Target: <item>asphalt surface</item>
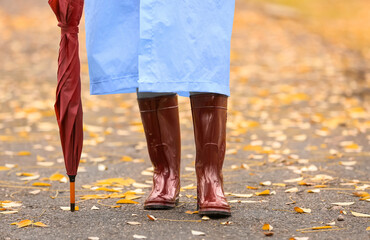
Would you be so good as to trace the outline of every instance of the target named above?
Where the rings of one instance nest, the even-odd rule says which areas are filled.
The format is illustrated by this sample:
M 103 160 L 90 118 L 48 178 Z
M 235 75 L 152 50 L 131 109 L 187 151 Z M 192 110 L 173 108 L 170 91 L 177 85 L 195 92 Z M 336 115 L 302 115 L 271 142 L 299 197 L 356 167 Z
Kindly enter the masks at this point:
M 142 173 L 150 167 L 135 94 L 96 96 L 90 96 L 83 26 L 80 36 L 81 50 L 85 136 L 84 149 L 76 184 L 79 211 L 73 213 L 59 209 L 69 204 L 68 184 L 43 179 L 57 172 L 65 175 L 57 126 L 53 110 L 56 81 L 56 64 L 59 36 L 55 18 L 45 1 L 18 1 L 0 1 L 0 142 L 0 166 L 17 165 L 0 172 L 0 201 L 19 201 L 23 206 L 13 208 L 19 211 L 13 214 L 0 214 L 0 239 L 87 239 L 92 236 L 101 239 L 134 239 L 134 235 L 141 235 L 151 239 L 289 239 L 293 237 L 307 237 L 311 239 L 369 239 L 369 218 L 354 216 L 351 211 L 370 215 L 369 202 L 360 200 L 353 192 L 369 192 L 370 123 L 369 64 L 356 52 L 330 43 L 305 29 L 300 20 L 284 15 L 284 11 L 271 13 L 257 6 L 237 1 L 231 53 L 231 96 L 229 101 L 227 143 L 228 151 L 224 166 L 225 189 L 232 208 L 232 218 L 201 220 L 200 216 L 185 211 L 196 211 L 196 189 L 183 189 L 179 207 L 168 211 L 143 211 L 143 203 L 150 188 L 142 188 L 145 194 L 137 200 L 139 204 L 123 204 L 118 208 L 111 208 L 118 199 L 106 199 L 81 201 L 80 196 L 86 194 L 101 194 L 106 192 L 89 190 L 82 187 L 107 178 L 131 178 L 142 184 L 150 184 L 151 177 Z M 180 107 L 182 138 L 182 186 L 196 185 L 194 166 L 194 143 L 189 99 L 180 97 Z M 11 224 L 26 219 L 42 222 L 49 226 L 45 228 L 32 226 L 21 228 Z M 23 182 L 16 173 L 31 173 L 40 175 L 39 179 Z M 273 235 L 268 237 L 261 228 L 266 222 L 272 226 Z M 51 187 L 34 187 L 33 182 L 51 183 Z M 256 193 L 269 189 L 274 194 L 258 197 Z M 295 207 L 311 209 L 311 213 L 296 213 Z M 137 184 L 123 187 L 122 192 L 138 189 Z M 308 228 L 329 225 L 331 229 L 313 230 Z M 354 202 L 347 206 L 334 206 L 338 202 Z M 204 232 L 204 236 L 193 236 L 192 230 Z M 231 194 L 252 194 L 251 198 L 239 197 Z M 51 162 L 52 166 L 41 166 L 39 162 Z M 103 164 L 106 170 L 99 172 L 99 164 Z M 308 193 L 309 189 L 320 189 L 320 192 Z M 150 221 L 148 214 L 155 216 L 158 220 Z M 295 187 L 299 190 L 290 193 L 285 191 Z M 42 191 L 34 195 L 29 192 L 38 189 Z M 138 222 L 142 225 L 131 225 L 126 222 Z M 121 161 L 123 156 L 129 156 L 128 161 Z M 259 187 L 255 191 L 246 186 Z M 271 181 L 264 186 L 259 183 Z M 345 221 L 338 221 L 339 215 Z M 93 205 L 100 209 L 92 210 Z

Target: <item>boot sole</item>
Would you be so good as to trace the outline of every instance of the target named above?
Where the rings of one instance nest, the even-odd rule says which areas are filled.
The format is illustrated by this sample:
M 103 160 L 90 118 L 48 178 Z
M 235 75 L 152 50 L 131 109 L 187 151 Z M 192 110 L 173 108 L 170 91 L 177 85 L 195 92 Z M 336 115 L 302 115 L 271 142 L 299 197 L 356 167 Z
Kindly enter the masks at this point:
M 226 211 L 210 210 L 211 211 L 204 210 L 206 211 L 199 211 L 199 214 L 203 216 L 203 215 L 207 216 L 211 218 L 223 218 L 230 217 L 231 215 L 231 213 Z
M 150 203 L 146 205 L 144 205 L 144 209 L 147 210 L 169 210 L 175 208 L 179 201 L 179 199 L 178 199 L 174 202 L 176 203 Z

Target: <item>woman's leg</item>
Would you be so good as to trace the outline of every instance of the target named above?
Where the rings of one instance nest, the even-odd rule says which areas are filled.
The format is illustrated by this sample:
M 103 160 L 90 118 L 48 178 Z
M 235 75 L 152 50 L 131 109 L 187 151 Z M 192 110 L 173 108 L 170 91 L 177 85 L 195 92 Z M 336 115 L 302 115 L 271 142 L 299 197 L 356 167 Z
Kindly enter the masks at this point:
M 227 96 L 215 93 L 203 93 L 201 94 L 192 94 L 190 97 L 193 120 L 196 149 L 196 161 L 195 165 L 197 178 L 197 195 L 199 213 L 203 215 L 218 217 L 231 216 L 230 208 L 225 197 L 223 187 L 223 181 L 222 168 L 224 160 L 226 147 L 226 133 L 227 111 Z
M 180 184 L 180 168 L 181 146 L 180 131 L 177 96 L 175 93 L 142 93 L 138 92 L 138 102 L 147 143 L 148 150 L 150 159 L 154 168 L 153 183 L 153 187 L 151 192 L 147 198 L 144 205 L 144 209 L 169 209 L 174 208 L 179 198 Z

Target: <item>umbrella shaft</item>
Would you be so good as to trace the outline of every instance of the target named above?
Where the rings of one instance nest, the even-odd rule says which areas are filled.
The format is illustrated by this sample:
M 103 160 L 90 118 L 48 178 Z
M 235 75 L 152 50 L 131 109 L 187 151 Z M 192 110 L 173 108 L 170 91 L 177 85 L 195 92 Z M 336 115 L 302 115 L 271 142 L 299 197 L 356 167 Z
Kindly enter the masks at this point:
M 74 211 L 75 209 L 75 182 L 70 182 L 70 199 L 71 207 L 71 211 Z

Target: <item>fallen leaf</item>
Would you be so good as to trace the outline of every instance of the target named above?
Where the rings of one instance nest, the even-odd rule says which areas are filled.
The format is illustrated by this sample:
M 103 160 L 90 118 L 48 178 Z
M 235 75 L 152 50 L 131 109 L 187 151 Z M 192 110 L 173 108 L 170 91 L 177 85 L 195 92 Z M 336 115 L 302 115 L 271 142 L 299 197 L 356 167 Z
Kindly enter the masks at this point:
M 302 208 L 298 207 L 295 207 L 294 210 L 299 213 L 311 213 L 311 209 Z
M 139 183 L 134 182 L 132 185 L 133 187 L 138 188 L 151 188 L 152 186 L 147 184 Z
M 200 212 L 198 211 L 188 211 L 190 210 L 186 211 L 185 213 L 190 214 L 197 214 Z
M 102 164 L 98 164 L 98 170 L 101 171 L 106 171 L 108 168 L 106 165 Z
M 351 211 L 352 215 L 356 216 L 357 217 L 366 217 L 366 218 L 370 217 L 370 215 L 368 214 L 359 213 L 357 212 Z
M 138 239 L 145 239 L 148 237 L 141 235 L 135 235 L 137 234 L 133 235 L 133 238 Z
M 191 229 L 192 235 L 197 236 L 204 236 L 207 235 L 203 232 L 192 230 Z
M 115 203 L 118 204 L 140 204 L 138 202 L 131 200 L 126 199 L 123 199 L 119 200 Z
M 366 197 L 370 196 L 370 194 L 366 192 L 353 192 L 354 195 L 358 197 Z
M 273 228 L 271 225 L 266 223 L 266 224 L 263 225 L 262 230 L 269 231 L 271 231 Z
M 11 169 L 5 166 L 0 166 L 0 171 L 4 171 L 9 170 Z
M 261 192 L 257 192 L 254 194 L 258 196 L 265 195 L 270 195 L 270 190 L 266 189 L 268 190 L 265 190 Z
M 230 195 L 235 197 L 242 198 L 249 198 L 253 196 L 253 194 L 235 194 L 231 193 Z
M 1 211 L 0 214 L 12 214 L 17 213 L 19 212 L 15 210 L 13 211 Z
M 320 189 L 310 189 L 306 191 L 309 193 L 319 193 L 320 191 Z
M 27 151 L 21 151 L 16 154 L 19 156 L 27 156 L 31 155 L 31 152 Z
M 94 205 L 91 209 L 92 210 L 99 210 L 99 208 Z
M 303 179 L 303 177 L 299 177 L 301 178 L 296 178 L 292 179 L 284 180 L 284 182 L 290 183 L 302 181 Z
M 34 222 L 28 219 L 25 220 L 23 220 L 19 222 L 12 223 L 11 225 L 17 225 L 19 229 L 20 228 L 25 227 L 30 225 Z
M 55 173 L 48 178 L 52 181 L 63 181 L 61 180 L 65 181 L 62 179 L 66 179 L 66 178 L 63 174 L 57 173 Z
M 152 215 L 147 214 L 147 217 L 150 219 L 148 220 L 155 221 L 158 219 Z
M 273 186 L 286 187 L 286 184 L 282 183 L 274 183 L 272 184 Z
M 40 227 L 49 227 L 49 226 L 41 222 L 36 222 L 32 224 L 32 225 Z
M 139 222 L 127 222 L 127 224 L 132 225 L 141 225 L 141 223 Z
M 247 189 L 257 190 L 258 188 L 259 187 L 246 186 Z
M 129 162 L 133 160 L 132 157 L 126 156 L 124 156 L 119 160 L 125 162 Z
M 224 225 L 231 225 L 234 223 L 230 221 L 225 221 L 227 222 L 222 222 L 219 224 Z
M 31 175 L 33 176 L 28 176 L 20 178 L 20 180 L 25 181 L 30 181 L 34 180 L 39 179 L 40 175 Z
M 326 229 L 330 229 L 334 227 L 331 226 L 320 226 L 316 227 L 313 227 L 310 229 L 315 230 Z
M 116 190 L 105 187 L 100 187 L 93 190 L 96 191 L 100 191 L 115 192 L 121 192 L 118 190 Z
M 358 162 L 354 161 L 340 161 L 339 164 L 345 166 L 352 166 L 356 164 Z
M 207 221 L 211 219 L 207 216 L 203 216 L 202 219 L 203 221 Z
M 260 182 L 260 185 L 265 186 L 270 186 L 272 184 L 271 181 L 263 181 L 265 182 Z
M 51 184 L 47 183 L 40 182 L 36 182 L 31 185 L 33 186 L 51 186 Z
M 332 203 L 330 204 L 341 206 L 348 206 L 353 204 L 356 202 L 335 202 L 337 203 Z
M 265 236 L 273 236 L 274 232 L 263 232 Z
M 80 197 L 83 200 L 98 199 L 105 199 L 109 198 L 109 195 L 105 194 L 98 194 L 96 195 L 84 195 Z
M 40 166 L 46 167 L 50 167 L 54 165 L 56 163 L 52 162 L 37 162 L 36 164 Z
M 298 192 L 299 191 L 297 187 L 295 187 L 285 190 L 285 192 L 290 193 Z
M 100 180 L 95 183 L 94 185 L 99 186 L 129 186 L 134 183 L 136 181 L 130 178 L 122 179 L 124 178 L 110 178 L 108 179 Z

